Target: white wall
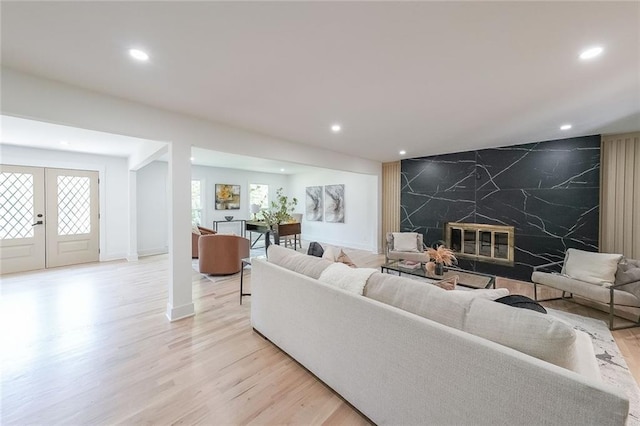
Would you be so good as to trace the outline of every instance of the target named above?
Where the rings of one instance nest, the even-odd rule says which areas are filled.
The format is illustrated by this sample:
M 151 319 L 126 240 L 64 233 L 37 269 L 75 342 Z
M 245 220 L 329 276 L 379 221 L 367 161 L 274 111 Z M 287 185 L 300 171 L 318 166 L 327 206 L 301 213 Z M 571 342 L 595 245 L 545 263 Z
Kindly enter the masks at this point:
M 212 227 L 214 220 L 224 220 L 224 216 L 230 215 L 237 219 L 250 219 L 251 215 L 249 208 L 249 184 L 264 184 L 269 185 L 269 195 L 270 201 L 275 199 L 276 190 L 281 187 L 283 188 L 285 195 L 290 195 L 288 191 L 288 180 L 287 175 L 253 172 L 245 170 L 220 168 L 200 166 L 192 166 L 192 180 L 202 180 L 204 198 L 202 199 L 203 213 L 201 226 Z M 233 184 L 241 186 L 241 201 L 239 210 L 215 210 L 215 184 Z M 238 232 L 232 228 L 234 225 L 229 224 L 228 226 L 224 225 L 226 229 L 220 229 L 221 232 Z
M 203 189 L 203 221 L 200 225 L 211 228 L 214 220 L 224 220 L 224 216 L 230 215 L 237 219 L 249 219 L 251 215 L 249 209 L 249 184 L 269 184 L 270 200 L 274 199 L 276 190 L 281 186 L 288 195 L 288 177 L 285 175 L 253 172 L 244 170 L 219 168 L 200 166 L 192 166 L 192 179 L 198 179 L 202 181 Z M 167 185 L 168 166 L 166 162 L 155 161 L 137 171 L 137 204 L 138 254 L 142 256 L 167 252 L 168 237 L 167 208 L 168 210 Z M 237 210 L 215 210 L 215 183 L 234 184 L 241 186 L 241 208 Z M 241 231 L 240 224 L 234 222 L 229 224 L 219 224 L 219 232 L 233 232 L 239 234 Z
M 168 187 L 168 163 L 160 161 L 155 161 L 136 171 L 137 215 L 137 245 L 138 255 L 144 256 L 168 252 L 168 199 L 167 195 Z
M 378 252 L 378 227 L 379 221 L 378 212 L 379 198 L 378 176 L 336 171 L 332 170 L 325 170 L 306 174 L 292 175 L 289 180 L 291 194 L 299 199 L 297 212 L 304 213 L 306 192 L 306 186 L 321 186 L 335 184 L 345 184 L 345 223 L 313 222 L 307 220 L 303 213 L 302 230 L 302 238 L 306 241 L 317 241 L 342 246 Z
M 60 168 L 84 170 L 95 170 L 99 172 L 100 183 L 99 188 L 100 194 L 100 261 L 126 258 L 128 246 L 128 164 L 126 158 L 103 156 L 51 150 L 20 147 L 2 144 L 0 148 L 0 163 L 5 164 L 40 167 Z

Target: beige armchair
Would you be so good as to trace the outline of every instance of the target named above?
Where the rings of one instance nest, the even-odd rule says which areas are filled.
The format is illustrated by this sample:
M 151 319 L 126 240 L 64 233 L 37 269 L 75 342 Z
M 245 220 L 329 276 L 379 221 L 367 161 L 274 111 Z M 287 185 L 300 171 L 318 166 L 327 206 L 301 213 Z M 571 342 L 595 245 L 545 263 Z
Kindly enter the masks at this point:
M 568 249 L 564 260 L 534 267 L 531 279 L 534 285 L 534 299 L 538 301 L 544 301 L 560 299 L 571 300 L 574 295 L 607 305 L 609 309 L 609 326 L 610 330 L 640 326 L 640 315 L 635 323 L 628 326 L 614 327 L 614 307 L 640 308 L 640 260 L 626 259 L 619 255 L 585 252 L 573 249 Z M 562 291 L 562 297 L 538 300 L 538 288 L 541 285 Z M 600 277 L 608 267 L 610 277 Z
M 227 275 L 236 273 L 242 270 L 241 259 L 250 257 L 250 240 L 243 237 L 232 235 L 214 234 L 200 236 L 198 241 L 199 251 L 199 271 L 204 274 L 219 275 Z
M 216 231 L 206 228 L 199 226 L 195 226 L 192 230 L 192 258 L 198 258 L 199 253 L 198 246 L 198 241 L 201 235 L 205 235 L 216 234 Z
M 425 252 L 425 248 L 423 241 L 423 235 L 419 233 L 408 232 L 398 233 L 390 232 L 386 234 L 386 245 L 385 254 L 387 262 L 391 260 L 407 260 L 424 263 L 429 262 L 429 257 Z

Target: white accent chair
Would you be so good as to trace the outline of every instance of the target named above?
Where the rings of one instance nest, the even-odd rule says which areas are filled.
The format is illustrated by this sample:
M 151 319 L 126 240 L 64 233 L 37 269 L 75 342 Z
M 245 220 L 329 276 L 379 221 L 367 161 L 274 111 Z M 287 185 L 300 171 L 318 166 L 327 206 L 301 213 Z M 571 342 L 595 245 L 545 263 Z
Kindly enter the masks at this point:
M 609 329 L 614 330 L 640 326 L 640 315 L 635 323 L 626 326 L 614 327 L 614 306 L 640 308 L 640 260 L 625 259 L 620 255 L 584 252 L 576 249 L 568 249 L 564 260 L 534 267 L 531 279 L 534 286 L 534 297 L 535 301 L 564 300 L 571 300 L 574 295 L 590 300 L 602 303 L 609 306 Z M 538 300 L 538 285 L 542 285 L 562 291 L 562 297 Z M 614 276 L 594 276 L 593 271 L 605 275 L 612 265 Z
M 399 233 L 389 232 L 386 235 L 386 242 L 385 255 L 387 264 L 391 260 L 407 260 L 417 262 L 425 263 L 429 261 L 429 257 L 425 252 L 426 247 L 423 242 L 423 237 L 422 233 L 408 232 Z

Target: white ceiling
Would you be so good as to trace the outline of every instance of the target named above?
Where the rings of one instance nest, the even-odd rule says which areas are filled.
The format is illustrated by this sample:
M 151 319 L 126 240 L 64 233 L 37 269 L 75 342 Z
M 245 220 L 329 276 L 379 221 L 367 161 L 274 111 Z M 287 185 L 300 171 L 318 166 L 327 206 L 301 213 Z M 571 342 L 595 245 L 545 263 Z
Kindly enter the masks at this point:
M 0 116 L 1 130 L 0 143 L 27 147 L 77 152 L 120 157 L 127 157 L 146 147 L 153 149 L 160 149 L 164 143 L 137 138 L 66 126 L 7 116 Z
M 12 145 L 35 148 L 67 151 L 127 158 L 141 149 L 150 152 L 158 150 L 165 144 L 161 142 L 54 124 L 7 116 L 0 116 L 0 144 Z M 214 151 L 193 147 L 191 154 L 193 159 L 192 164 L 196 165 L 248 170 L 258 172 L 282 174 L 298 174 L 319 170 L 313 167 L 281 161 L 270 160 Z M 158 160 L 167 161 L 166 153 Z
M 397 160 L 399 149 L 406 149 L 409 157 L 591 134 L 640 130 L 640 2 L 1 2 L 2 64 L 8 67 L 164 109 L 171 110 L 293 141 L 381 161 Z M 606 49 L 601 57 L 588 62 L 577 59 L 581 49 L 598 44 Z M 125 53 L 130 46 L 146 49 L 152 57 L 148 63 L 134 63 Z M 328 131 L 332 122 L 341 122 L 345 131 L 336 135 Z M 573 123 L 571 131 L 560 132 L 560 124 Z

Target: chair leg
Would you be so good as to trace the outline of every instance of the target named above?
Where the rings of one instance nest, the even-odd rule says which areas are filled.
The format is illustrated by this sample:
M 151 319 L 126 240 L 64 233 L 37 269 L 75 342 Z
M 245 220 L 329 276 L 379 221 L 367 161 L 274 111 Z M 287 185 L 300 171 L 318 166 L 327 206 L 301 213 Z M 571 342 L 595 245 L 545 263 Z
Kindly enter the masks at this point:
M 612 330 L 614 329 L 614 290 L 610 288 L 610 299 L 609 303 L 610 307 L 609 312 L 609 329 Z

